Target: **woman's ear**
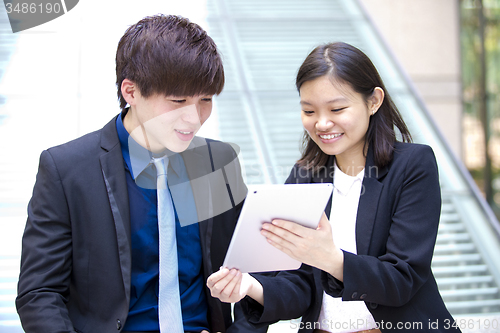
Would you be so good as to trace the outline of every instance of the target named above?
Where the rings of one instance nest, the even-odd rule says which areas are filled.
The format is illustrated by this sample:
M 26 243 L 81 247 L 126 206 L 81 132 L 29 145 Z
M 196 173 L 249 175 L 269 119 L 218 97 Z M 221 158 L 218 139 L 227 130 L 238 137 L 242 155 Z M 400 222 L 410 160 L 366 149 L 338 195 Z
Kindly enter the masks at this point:
M 135 102 L 138 96 L 139 92 L 135 83 L 128 79 L 124 79 L 121 84 L 121 91 L 122 95 L 127 103 L 130 105 L 135 105 Z
M 368 105 L 368 109 L 373 116 L 378 110 L 382 104 L 384 99 L 385 94 L 383 89 L 379 87 L 376 87 L 371 95 L 368 100 L 369 101 Z

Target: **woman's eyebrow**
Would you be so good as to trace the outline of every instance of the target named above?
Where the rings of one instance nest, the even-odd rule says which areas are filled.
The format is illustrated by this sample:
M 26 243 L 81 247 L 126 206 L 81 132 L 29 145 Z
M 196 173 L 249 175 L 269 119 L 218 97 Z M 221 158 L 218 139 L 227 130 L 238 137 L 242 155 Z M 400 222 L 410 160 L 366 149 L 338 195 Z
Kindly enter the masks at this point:
M 348 100 L 344 97 L 338 97 L 326 102 L 326 104 L 337 102 L 347 102 Z M 307 101 L 302 101 L 301 99 L 300 104 L 303 105 L 311 105 L 313 104 Z

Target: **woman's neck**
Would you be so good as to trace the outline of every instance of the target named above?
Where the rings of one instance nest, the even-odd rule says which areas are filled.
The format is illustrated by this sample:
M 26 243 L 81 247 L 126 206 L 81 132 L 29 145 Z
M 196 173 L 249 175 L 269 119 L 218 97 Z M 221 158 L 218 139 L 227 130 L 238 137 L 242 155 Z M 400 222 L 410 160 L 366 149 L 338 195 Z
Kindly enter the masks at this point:
M 350 176 L 355 176 L 359 174 L 365 167 L 366 159 L 367 158 L 363 156 L 355 158 L 348 158 L 336 156 L 336 163 L 339 169 L 344 173 Z

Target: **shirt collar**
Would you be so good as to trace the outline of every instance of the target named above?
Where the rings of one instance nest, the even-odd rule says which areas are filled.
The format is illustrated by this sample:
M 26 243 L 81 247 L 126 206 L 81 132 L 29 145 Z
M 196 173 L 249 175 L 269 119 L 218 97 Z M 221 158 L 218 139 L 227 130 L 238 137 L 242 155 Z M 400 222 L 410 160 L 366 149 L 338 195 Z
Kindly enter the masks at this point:
M 337 164 L 335 160 L 334 167 L 334 179 L 333 183 L 335 188 L 343 195 L 346 196 L 349 192 L 353 185 L 358 181 L 362 182 L 364 175 L 364 168 L 355 176 L 351 176 L 344 173 L 340 169 Z

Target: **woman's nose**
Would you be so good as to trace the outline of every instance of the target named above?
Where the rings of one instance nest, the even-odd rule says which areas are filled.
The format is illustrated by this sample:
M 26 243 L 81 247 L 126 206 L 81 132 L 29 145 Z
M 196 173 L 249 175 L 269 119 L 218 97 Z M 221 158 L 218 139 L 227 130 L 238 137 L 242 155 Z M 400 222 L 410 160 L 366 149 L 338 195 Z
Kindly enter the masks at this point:
M 334 125 L 333 121 L 326 117 L 322 117 L 317 121 L 316 126 L 317 129 L 322 131 L 326 130 L 330 128 Z

